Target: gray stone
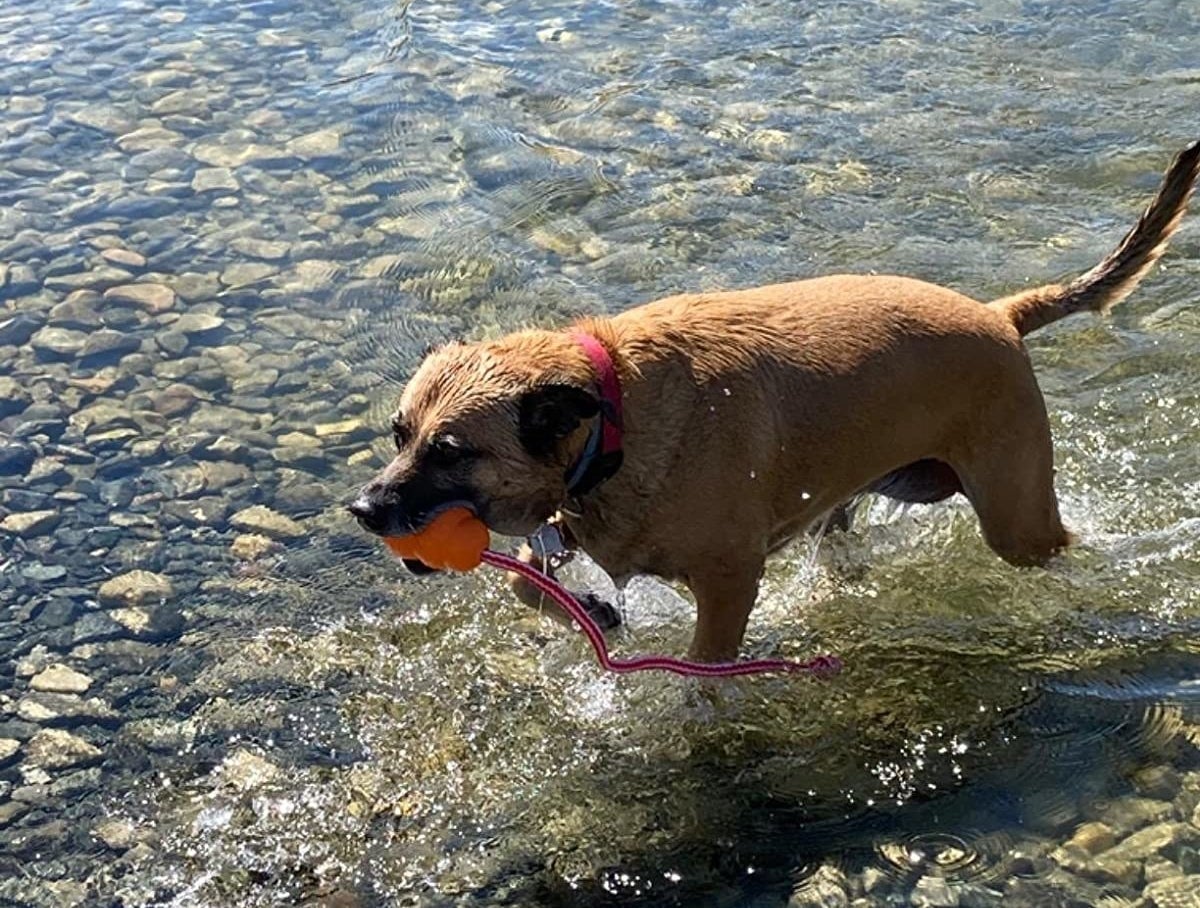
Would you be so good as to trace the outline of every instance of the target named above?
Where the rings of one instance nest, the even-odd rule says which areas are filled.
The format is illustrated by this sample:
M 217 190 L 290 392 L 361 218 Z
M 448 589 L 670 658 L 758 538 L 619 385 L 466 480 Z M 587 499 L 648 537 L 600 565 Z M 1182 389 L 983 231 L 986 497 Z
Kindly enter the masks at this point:
M 221 291 L 221 285 L 217 274 L 201 274 L 193 272 L 187 272 L 173 276 L 172 285 L 180 297 L 188 302 L 197 302 L 213 298 Z
M 66 568 L 60 565 L 54 565 L 38 562 L 21 569 L 22 576 L 31 581 L 38 584 L 46 584 L 60 580 L 67 576 L 68 572 Z
M 185 464 L 180 466 L 168 468 L 161 476 L 164 483 L 164 493 L 174 499 L 185 499 L 199 496 L 206 489 L 207 483 L 206 477 L 200 467 L 194 464 Z
M 916 908 L 957 908 L 959 901 L 957 893 L 950 886 L 944 878 L 935 876 L 924 876 L 916 882 L 911 898 L 911 904 Z
M 230 245 L 233 250 L 248 257 L 268 261 L 280 261 L 286 257 L 291 247 L 289 243 L 282 241 L 271 241 L 248 237 L 238 237 L 232 241 Z
M 168 330 L 155 334 L 155 341 L 160 348 L 173 356 L 180 356 L 186 351 L 189 345 L 189 341 L 188 337 L 180 332 Z
M 168 606 L 138 606 L 111 610 L 108 615 L 128 630 L 131 636 L 136 640 L 156 642 L 177 638 L 182 632 L 184 625 L 182 617 L 176 609 Z
M 120 736 L 136 745 L 158 753 L 171 753 L 189 748 L 195 742 L 196 730 L 194 719 L 173 721 L 156 717 L 131 721 L 122 728 Z
M 198 193 L 230 191 L 235 192 L 240 189 L 240 185 L 234 176 L 231 170 L 225 167 L 216 167 L 197 170 L 191 182 L 191 186 L 194 192 Z
M 127 636 L 126 630 L 105 612 L 93 611 L 85 614 L 75 622 L 67 637 L 67 645 L 76 645 L 119 639 Z
M 207 489 L 212 492 L 224 491 L 233 486 L 253 481 L 253 472 L 242 464 L 225 461 L 205 461 L 200 463 L 199 467 L 205 479 Z
M 1143 797 L 1162 801 L 1172 801 L 1180 791 L 1181 779 L 1179 772 L 1169 765 L 1160 765 L 1140 769 L 1132 776 L 1131 780 L 1136 791 Z
M 0 524 L 0 530 L 24 538 L 31 538 L 49 533 L 59 524 L 62 518 L 60 513 L 55 510 L 44 510 L 32 512 L 16 513 L 8 515 Z
M 1160 854 L 1182 842 L 1187 842 L 1200 838 L 1200 831 L 1183 822 L 1164 822 L 1147 827 L 1130 835 L 1115 846 L 1102 853 L 1099 857 L 1108 860 L 1133 861 L 1144 861 L 1153 855 Z
M 158 126 L 146 126 L 120 136 L 116 141 L 117 146 L 123 151 L 129 154 L 134 154 L 166 146 L 170 146 L 182 143 L 184 138 L 180 133 Z
M 110 818 L 99 822 L 93 827 L 92 835 L 110 849 L 119 852 L 125 852 L 140 842 L 146 839 L 149 831 L 140 829 L 132 821 L 122 818 Z
M 226 758 L 219 768 L 220 778 L 225 784 L 242 791 L 254 790 L 279 778 L 280 772 L 278 767 L 263 757 L 248 750 L 238 750 Z
M 105 581 L 99 588 L 98 595 L 101 603 L 109 605 L 136 606 L 168 600 L 174 595 L 173 586 L 169 578 L 163 575 L 143 570 L 135 570 Z
M 128 282 L 133 276 L 129 271 L 106 265 L 95 268 L 90 271 L 48 276 L 42 285 L 48 290 L 70 292 L 85 289 L 100 291 Z
M 0 346 L 21 346 L 27 343 L 30 339 L 42 326 L 42 321 L 35 316 L 25 313 L 19 313 L 11 317 L 0 320 Z
M 276 274 L 278 270 L 276 266 L 262 262 L 248 262 L 233 265 L 225 269 L 220 276 L 221 283 L 227 287 L 232 288 L 255 285 Z
M 51 654 L 43 644 L 37 644 L 24 656 L 17 660 L 15 668 L 16 677 L 25 678 L 32 677 L 49 665 L 51 661 Z
M 828 865 L 821 865 L 811 877 L 803 882 L 791 895 L 786 908 L 846 908 L 850 903 L 846 890 L 848 882 L 845 873 L 838 868 Z
M 193 117 L 204 118 L 210 114 L 206 94 L 197 90 L 177 90 L 162 97 L 151 105 L 151 112 L 158 116 L 180 114 Z
M 197 452 L 197 456 L 213 460 L 227 460 L 243 464 L 254 463 L 257 459 L 249 447 L 243 442 L 235 438 L 225 435 L 220 435 L 205 446 L 202 451 Z
M 50 310 L 49 323 L 56 327 L 88 331 L 94 330 L 102 325 L 102 319 L 95 306 L 102 298 L 99 294 L 88 290 L 79 290 L 69 295 L 67 299 Z
M 115 247 L 102 250 L 101 255 L 105 260 L 122 267 L 140 269 L 146 267 L 146 258 L 137 252 Z
M 318 439 L 329 439 L 337 443 L 347 443 L 369 441 L 373 440 L 379 434 L 361 419 L 348 419 L 330 423 L 316 423 L 313 427 L 313 432 Z
M 134 220 L 164 218 L 174 213 L 178 205 L 174 198 L 162 193 L 173 188 L 170 184 L 156 184 L 152 181 L 146 184 L 147 189 L 160 194 L 133 194 L 123 195 L 110 201 L 104 208 L 104 215 L 110 218 Z M 181 184 L 176 194 L 181 194 L 186 191 Z
M 85 766 L 99 761 L 102 753 L 97 747 L 65 730 L 49 728 L 38 731 L 25 745 L 24 764 L 48 769 L 59 769 Z
M 69 359 L 74 357 L 82 350 L 88 336 L 82 332 L 49 326 L 38 330 L 30 339 L 30 344 L 35 351 L 42 359 Z
M 16 440 L 6 442 L 0 440 L 0 476 L 23 476 L 35 461 L 37 457 L 37 450 L 29 444 Z
M 1112 802 L 1102 811 L 1100 819 L 1113 829 L 1120 835 L 1132 832 L 1152 823 L 1159 822 L 1174 815 L 1174 808 L 1171 802 L 1137 797 L 1127 797 Z
M 1142 893 L 1143 899 L 1154 908 L 1200 908 L 1200 873 L 1157 881 L 1147 886 Z
M 108 329 L 101 329 L 91 333 L 88 337 L 79 354 L 82 360 L 87 360 L 99 358 L 116 358 L 139 349 L 141 342 L 137 337 L 129 334 Z
M 152 405 L 156 413 L 169 418 L 177 417 L 186 413 L 193 409 L 199 399 L 194 390 L 186 385 L 175 383 L 168 386 L 154 396 Z
M 20 750 L 21 744 L 19 740 L 8 738 L 0 738 L 0 767 L 11 760 Z
M 30 683 L 31 690 L 60 693 L 82 694 L 87 692 L 93 682 L 89 676 L 60 663 L 53 663 L 32 677 Z
M 34 692 L 23 697 L 17 704 L 17 716 L 26 721 L 43 725 L 66 726 L 94 723 L 109 724 L 118 719 L 118 714 L 105 702 L 97 698 L 84 699 L 76 695 Z
M 62 114 L 64 120 L 74 124 L 87 127 L 109 135 L 117 136 L 127 132 L 132 128 L 133 122 L 126 114 L 114 106 L 103 104 L 93 104 L 85 107 Z
M 1082 849 L 1068 843 L 1055 850 L 1051 856 L 1062 869 L 1081 878 L 1101 883 L 1114 882 L 1131 886 L 1137 884 L 1140 879 L 1141 868 L 1138 863 L 1117 856 L 1109 857 L 1102 855 L 1094 857 Z
M 0 299 L 15 298 L 33 293 L 39 289 L 40 283 L 32 266 L 22 263 L 8 265 L 8 281 L 6 286 L 0 289 Z
M 268 537 L 258 534 L 242 534 L 237 536 L 231 545 L 230 551 L 235 559 L 243 561 L 253 561 L 273 553 L 279 549 L 279 544 Z
M 236 529 L 252 533 L 259 533 L 275 539 L 294 539 L 303 537 L 308 533 L 301 524 L 265 506 L 257 505 L 242 510 L 234 514 L 230 521 L 231 525 Z
M 177 298 L 175 291 L 163 284 L 149 283 L 138 283 L 112 287 L 105 291 L 104 297 L 113 301 L 130 303 L 154 314 L 166 311 L 174 307 Z
M 224 327 L 226 321 L 219 316 L 211 314 L 198 312 L 190 312 L 182 315 L 171 324 L 171 329 L 189 336 L 189 338 L 210 334 Z
M 298 162 L 295 155 L 278 148 L 245 141 L 232 140 L 228 142 L 206 142 L 196 145 L 191 152 L 194 157 L 201 162 L 217 168 L 235 168 L 252 163 L 265 167 L 293 165 Z
M 47 457 L 39 457 L 31 466 L 25 480 L 30 484 L 62 485 L 70 481 L 71 476 L 65 468 L 63 462 L 57 458 Z
M 1161 858 L 1152 858 L 1145 863 L 1143 874 L 1145 883 L 1149 884 L 1159 881 L 1182 876 L 1183 873 L 1179 865 L 1169 860 Z
M 168 501 L 163 504 L 162 509 L 165 514 L 188 526 L 202 526 L 223 527 L 232 506 L 222 498 L 213 496 L 184 501 Z
M 289 141 L 286 146 L 288 151 L 303 157 L 314 157 L 334 155 L 339 152 L 341 145 L 340 133 L 335 129 L 330 128 L 308 134 Z
M 14 414 L 23 412 L 32 402 L 31 396 L 22 384 L 7 376 L 0 376 L 0 419 Z

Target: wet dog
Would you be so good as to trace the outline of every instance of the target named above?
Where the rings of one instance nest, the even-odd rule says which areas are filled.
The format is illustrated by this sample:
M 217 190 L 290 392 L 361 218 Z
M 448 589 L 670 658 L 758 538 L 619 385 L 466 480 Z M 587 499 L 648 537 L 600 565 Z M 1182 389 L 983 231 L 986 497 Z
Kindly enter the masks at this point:
M 768 554 L 854 496 L 867 490 L 907 502 L 935 502 L 962 493 L 974 507 L 987 545 L 1013 565 L 1041 565 L 1070 544 L 1053 488 L 1053 451 L 1046 408 L 1021 337 L 1049 323 L 1081 311 L 1104 312 L 1129 294 L 1161 254 L 1180 220 L 1200 168 L 1200 142 L 1177 155 L 1143 217 L 1099 265 L 1069 283 L 1038 287 L 984 304 L 947 288 L 903 277 L 841 275 L 746 290 L 670 297 L 565 330 L 526 330 L 487 342 L 446 344 L 428 355 L 406 387 L 392 421 L 397 455 L 349 507 L 364 528 L 383 536 L 412 533 L 445 507 L 465 503 L 499 534 L 526 536 L 554 518 L 570 546 L 581 548 L 617 580 L 644 572 L 683 582 L 694 595 L 698 612 L 690 655 L 718 661 L 736 656 Z M 536 595 L 517 580 L 514 589 L 527 602 Z M 543 562 L 527 545 L 523 558 Z

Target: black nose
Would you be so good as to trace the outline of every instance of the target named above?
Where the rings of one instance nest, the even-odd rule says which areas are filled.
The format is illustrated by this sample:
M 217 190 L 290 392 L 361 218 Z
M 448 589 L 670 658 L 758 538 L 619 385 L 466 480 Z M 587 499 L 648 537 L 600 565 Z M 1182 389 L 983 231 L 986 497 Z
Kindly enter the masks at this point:
M 374 501 L 365 494 L 360 494 L 347 508 L 363 528 L 373 533 L 382 534 L 385 527 L 385 517 L 384 510 Z

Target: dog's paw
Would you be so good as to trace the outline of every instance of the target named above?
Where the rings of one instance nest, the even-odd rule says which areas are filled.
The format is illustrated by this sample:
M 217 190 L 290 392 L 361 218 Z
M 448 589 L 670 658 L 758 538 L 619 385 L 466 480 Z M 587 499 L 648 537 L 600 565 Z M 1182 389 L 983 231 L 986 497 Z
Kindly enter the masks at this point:
M 610 631 L 622 625 L 622 618 L 618 609 L 612 604 L 593 593 L 576 594 L 577 599 L 594 622 L 604 631 Z

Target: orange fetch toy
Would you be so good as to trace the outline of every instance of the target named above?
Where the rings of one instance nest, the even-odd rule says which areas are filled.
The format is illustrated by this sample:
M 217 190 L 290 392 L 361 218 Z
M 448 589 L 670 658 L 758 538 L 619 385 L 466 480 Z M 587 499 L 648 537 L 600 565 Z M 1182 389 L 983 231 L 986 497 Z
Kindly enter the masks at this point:
M 431 568 L 441 570 L 469 571 L 478 566 L 490 541 L 490 535 L 486 525 L 466 507 L 454 507 L 440 514 L 424 529 L 416 534 L 400 537 L 385 537 L 384 542 L 393 553 L 402 558 L 416 559 Z

